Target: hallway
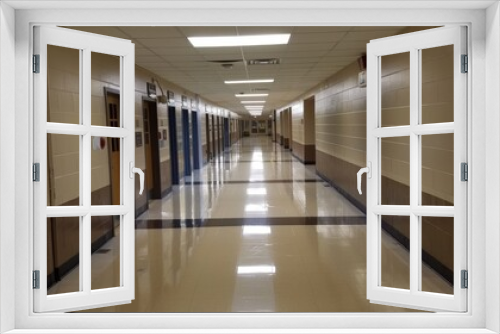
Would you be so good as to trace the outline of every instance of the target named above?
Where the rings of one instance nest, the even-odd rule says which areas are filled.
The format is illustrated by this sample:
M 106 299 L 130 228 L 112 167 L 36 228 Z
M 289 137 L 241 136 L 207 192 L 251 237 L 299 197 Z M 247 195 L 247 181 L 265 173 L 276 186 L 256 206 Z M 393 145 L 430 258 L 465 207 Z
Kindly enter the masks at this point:
M 161 200 L 152 200 L 150 210 L 136 219 L 136 298 L 131 304 L 90 310 L 86 312 L 402 312 L 412 310 L 372 304 L 366 299 L 366 228 L 364 214 L 315 174 L 314 166 L 304 165 L 293 157 L 289 150 L 271 142 L 270 137 L 244 137 L 222 156 L 208 164 Z M 387 234 L 383 236 L 384 269 L 383 280 L 391 286 L 403 286 L 408 283 L 408 252 L 394 239 Z M 118 276 L 119 245 L 115 241 L 119 238 L 113 238 L 92 255 L 92 281 L 106 287 L 112 286 Z M 451 286 L 431 269 L 424 268 L 425 283 L 434 285 L 428 291 L 451 292 Z M 49 290 L 49 294 L 72 291 L 79 271 L 75 269 Z

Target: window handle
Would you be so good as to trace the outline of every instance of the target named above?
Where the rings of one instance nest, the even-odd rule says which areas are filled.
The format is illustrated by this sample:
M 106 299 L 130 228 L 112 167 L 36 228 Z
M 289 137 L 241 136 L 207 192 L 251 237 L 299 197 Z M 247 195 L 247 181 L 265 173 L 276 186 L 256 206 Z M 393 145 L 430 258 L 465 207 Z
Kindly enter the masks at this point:
M 362 194 L 362 192 L 361 188 L 362 178 L 361 178 L 363 173 L 367 173 L 367 178 L 371 178 L 371 162 L 368 162 L 368 166 L 364 168 L 361 168 L 357 173 L 357 188 L 360 195 Z
M 135 173 L 139 174 L 140 180 L 140 189 L 139 194 L 142 195 L 144 187 L 144 173 L 141 169 L 134 167 L 134 163 L 132 161 L 130 162 L 129 163 L 129 177 L 132 179 L 134 179 L 134 173 Z

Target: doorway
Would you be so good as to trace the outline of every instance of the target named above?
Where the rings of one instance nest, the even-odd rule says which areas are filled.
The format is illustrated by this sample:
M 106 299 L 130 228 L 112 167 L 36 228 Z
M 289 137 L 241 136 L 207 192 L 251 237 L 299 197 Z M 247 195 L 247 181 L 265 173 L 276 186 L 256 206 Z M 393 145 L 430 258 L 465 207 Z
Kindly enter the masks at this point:
M 201 145 L 199 138 L 198 125 L 198 114 L 196 111 L 192 111 L 191 115 L 192 135 L 193 158 L 193 169 L 200 169 L 200 153 L 199 149 Z
M 215 116 L 213 115 L 211 115 L 212 123 L 211 121 L 212 145 L 212 158 L 214 158 L 216 157 L 218 152 L 217 151 L 216 132 L 216 127 Z
M 211 160 L 212 154 L 211 126 L 211 117 L 207 114 L 205 114 L 205 119 L 206 147 L 205 149 L 206 159 L 205 159 L 207 162 Z
M 169 136 L 170 152 L 172 180 L 172 185 L 179 185 L 179 163 L 178 161 L 177 130 L 176 113 L 175 106 L 168 106 L 168 116 Z
M 189 111 L 186 109 L 182 109 L 182 130 L 183 142 L 182 142 L 184 153 L 184 175 L 187 176 L 191 175 L 191 143 L 190 128 Z
M 145 178 L 146 188 L 149 199 L 160 199 L 161 195 L 160 172 L 159 168 L 160 164 L 158 141 L 158 127 L 157 108 L 156 101 L 145 98 L 143 100 L 143 112 L 144 134 L 144 143 L 146 167 Z

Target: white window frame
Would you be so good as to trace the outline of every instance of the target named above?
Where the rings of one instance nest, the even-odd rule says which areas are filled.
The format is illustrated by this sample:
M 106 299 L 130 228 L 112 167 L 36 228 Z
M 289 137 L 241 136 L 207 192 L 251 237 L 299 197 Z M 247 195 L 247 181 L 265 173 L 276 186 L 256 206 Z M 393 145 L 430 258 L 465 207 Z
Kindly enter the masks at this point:
M 461 163 L 467 163 L 467 135 L 466 126 L 467 104 L 467 73 L 461 73 L 461 56 L 466 54 L 466 27 L 456 25 L 378 39 L 370 42 L 367 48 L 367 80 L 372 84 L 367 87 L 367 161 L 371 176 L 367 181 L 367 297 L 371 302 L 397 306 L 412 305 L 407 308 L 436 311 L 443 310 L 463 312 L 467 309 L 467 290 L 461 287 L 461 270 L 467 270 L 466 232 L 467 222 L 467 183 L 460 179 Z M 452 217 L 454 229 L 453 238 L 454 285 L 452 294 L 441 294 L 422 291 L 422 241 L 421 220 L 423 216 L 432 217 Z M 454 115 L 453 122 L 426 124 L 422 123 L 422 50 L 446 45 L 453 45 L 453 67 Z M 425 206 L 421 204 L 422 185 L 421 168 L 421 135 L 452 134 L 454 145 L 453 164 L 454 178 L 454 206 Z M 410 230 L 409 241 L 410 245 L 409 260 L 409 289 L 398 289 L 381 285 L 382 271 L 381 236 L 383 215 L 405 216 L 409 218 Z M 405 53 L 409 53 L 410 93 L 409 124 L 398 126 L 382 126 L 382 111 L 381 107 L 382 81 L 381 77 L 383 56 Z M 391 137 L 407 137 L 409 142 L 409 163 L 410 201 L 408 205 L 389 205 L 381 203 L 382 185 L 382 140 Z
M 0 115 L 5 118 L 5 106 L 14 106 L 16 118 L 6 122 L 15 127 L 15 145 L 0 132 L 0 158 L 15 158 L 15 163 L 9 164 L 2 160 L 1 168 L 15 168 L 15 228 L 11 227 L 12 221 L 0 220 L 0 250 L 2 275 L 0 285 L 3 300 L 0 306 L 0 316 L 9 322 L 1 327 L 6 330 L 17 328 L 16 333 L 24 333 L 23 329 L 64 329 L 65 334 L 77 328 L 90 328 L 94 333 L 104 332 L 97 329 L 126 328 L 130 334 L 144 330 L 131 331 L 143 322 L 144 328 L 159 329 L 169 326 L 174 333 L 179 328 L 192 328 L 194 333 L 207 329 L 227 328 L 230 333 L 236 328 L 265 328 L 278 330 L 284 328 L 308 328 L 303 332 L 324 332 L 339 332 L 348 328 L 364 329 L 363 333 L 380 332 L 387 333 L 389 328 L 401 333 L 417 327 L 421 333 L 430 332 L 457 332 L 460 327 L 467 333 L 489 333 L 500 330 L 499 311 L 499 229 L 496 225 L 500 216 L 498 205 L 500 198 L 498 168 L 500 135 L 498 130 L 499 52 L 500 43 L 498 31 L 500 24 L 498 6 L 492 2 L 433 2 L 432 6 L 446 9 L 425 8 L 425 3 L 418 8 L 389 10 L 387 2 L 371 2 L 368 10 L 365 3 L 339 1 L 330 6 L 312 1 L 296 2 L 290 1 L 257 3 L 224 3 L 225 9 L 192 9 L 187 1 L 170 8 L 145 10 L 119 9 L 110 12 L 104 17 L 97 14 L 96 9 L 41 10 L 37 9 L 18 11 L 15 16 L 15 65 L 13 60 L 12 42 L 8 40 L 9 31 L 1 30 L 2 50 L 0 56 L 2 75 L 0 85 L 2 97 Z M 464 314 L 443 313 L 431 314 L 371 314 L 363 313 L 341 314 L 168 314 L 33 314 L 30 283 L 32 263 L 30 256 L 32 241 L 32 211 L 26 209 L 32 203 L 26 203 L 33 188 L 30 179 L 32 148 L 32 106 L 26 96 L 32 96 L 30 66 L 31 62 L 32 28 L 33 24 L 55 24 L 62 25 L 285 25 L 427 25 L 464 24 L 469 27 L 469 55 L 471 60 L 469 82 L 469 112 L 468 132 L 472 134 L 468 143 L 471 154 L 469 204 L 469 220 L 474 227 L 468 244 L 470 281 L 468 293 L 469 311 Z M 17 4 L 13 1 L 2 5 L 0 24 L 13 28 L 12 10 L 6 7 Z M 3 188 L 0 192 L 3 209 L 5 199 L 13 190 Z M 0 181 L 13 185 L 5 174 L 0 174 Z M 496 172 L 485 182 L 485 165 L 487 171 Z M 8 282 L 15 285 L 14 293 L 9 293 Z M 50 6 L 49 2 L 39 1 L 36 6 Z M 15 77 L 17 89 L 8 88 Z M 4 208 L 0 213 L 2 218 L 8 216 Z M 15 94 L 15 98 L 5 95 L 6 91 Z M 463 6 L 462 9 L 450 9 L 449 6 Z M 7 307 L 16 304 L 14 313 Z M 101 1 L 98 6 L 106 6 L 107 2 Z M 15 66 L 15 75 L 8 67 Z M 491 149 L 487 158 L 484 149 Z M 14 321 L 6 318 L 13 313 Z M 7 22 L 3 21 L 5 12 L 8 16 Z M 64 4 L 52 2 L 53 7 Z M 10 240 L 15 238 L 15 248 Z M 2 49 L 7 42 L 8 50 Z M 254 9 L 242 10 L 246 6 Z M 489 69 L 485 71 L 486 61 Z M 144 2 L 141 7 L 149 6 Z M 485 130 L 490 131 L 486 137 Z
M 133 174 L 132 169 L 135 165 L 135 100 L 135 47 L 130 41 L 57 27 L 37 26 L 34 29 L 34 52 L 40 56 L 39 73 L 34 74 L 34 162 L 39 163 L 40 181 L 33 185 L 34 201 L 34 269 L 40 272 L 39 289 L 34 289 L 34 308 L 36 312 L 83 310 L 92 305 L 105 306 L 128 303 L 135 298 L 135 234 L 134 203 L 135 199 Z M 47 226 L 46 222 L 48 217 L 79 217 L 79 290 L 75 292 L 47 295 Z M 47 122 L 47 112 L 48 44 L 78 50 L 80 67 L 79 82 L 79 107 L 80 123 L 74 124 Z M 58 134 L 79 136 L 79 170 L 80 186 L 79 194 L 80 206 L 47 206 L 47 158 L 47 134 Z M 119 74 L 121 91 L 119 117 L 121 121 L 118 127 L 92 126 L 91 113 L 91 60 L 93 52 L 119 57 Z M 98 216 L 119 216 L 120 240 L 119 273 L 119 286 L 96 290 L 92 290 L 91 267 L 91 218 Z M 119 163 L 120 179 L 120 205 L 91 205 L 91 136 L 119 138 L 121 147 Z

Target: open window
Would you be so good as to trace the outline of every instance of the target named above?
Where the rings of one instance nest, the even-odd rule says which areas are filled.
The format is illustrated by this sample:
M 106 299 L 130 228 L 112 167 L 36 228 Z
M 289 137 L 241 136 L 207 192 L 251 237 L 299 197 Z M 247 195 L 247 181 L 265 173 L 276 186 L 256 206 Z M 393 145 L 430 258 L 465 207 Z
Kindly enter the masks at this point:
M 367 92 L 367 160 L 368 166 L 367 189 L 367 297 L 371 302 L 417 309 L 464 312 L 468 309 L 466 300 L 467 256 L 467 157 L 466 118 L 467 102 L 466 71 L 466 28 L 455 26 L 433 29 L 371 41 L 367 48 L 368 87 Z M 393 270 L 398 259 L 387 255 L 383 241 L 387 230 L 391 230 L 408 249 L 409 264 L 405 272 Z M 429 267 L 436 269 L 451 282 L 449 289 L 436 289 L 426 274 Z M 388 182 L 399 182 L 398 193 L 387 194 Z M 409 108 L 395 108 L 394 100 L 407 99 Z M 440 254 L 447 254 L 445 258 L 435 258 L 435 248 L 440 248 Z M 436 72 L 447 74 L 436 78 Z M 408 87 L 408 82 L 410 89 L 397 89 L 404 86 Z M 446 70 L 435 71 L 437 66 Z
M 34 29 L 34 55 L 33 59 L 34 85 L 34 182 L 34 228 L 34 312 L 41 312 L 78 310 L 130 302 L 134 297 L 134 172 L 139 172 L 134 167 L 135 152 L 134 85 L 134 46 L 130 41 L 60 28 L 41 26 Z M 93 73 L 92 57 L 108 57 L 120 78 L 119 100 L 112 116 L 113 122 L 103 123 L 96 119 L 93 109 L 91 82 Z M 116 263 L 113 267 L 114 273 L 110 282 L 97 282 L 93 277 L 93 243 L 96 239 L 96 231 L 105 219 L 111 222 L 115 239 L 120 245 Z M 48 257 L 48 252 L 55 251 L 47 246 L 52 235 L 49 231 L 56 226 L 65 232 L 59 236 L 64 239 L 63 247 L 71 250 L 72 258 L 63 260 L 77 266 L 72 273 L 72 285 L 57 291 L 48 290 L 52 264 Z M 96 202 L 91 193 L 96 184 L 103 177 L 113 178 L 115 200 L 109 203 Z M 52 71 L 66 70 L 66 81 L 56 83 L 54 87 L 63 91 L 64 100 L 50 101 L 52 111 L 49 111 L 48 84 Z M 94 168 L 93 159 L 108 159 L 106 154 L 100 154 L 107 146 L 112 147 L 114 164 L 113 175 L 105 175 Z M 58 48 L 66 53 L 65 64 L 48 66 L 53 48 Z

